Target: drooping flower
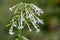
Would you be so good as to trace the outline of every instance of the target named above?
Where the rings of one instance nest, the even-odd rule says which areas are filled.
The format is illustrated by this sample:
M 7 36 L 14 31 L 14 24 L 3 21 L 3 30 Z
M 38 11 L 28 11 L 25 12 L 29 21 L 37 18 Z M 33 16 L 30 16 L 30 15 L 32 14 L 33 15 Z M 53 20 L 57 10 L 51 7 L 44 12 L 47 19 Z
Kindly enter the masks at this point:
M 15 7 L 14 16 L 15 17 L 11 18 L 15 20 L 11 21 L 12 25 L 10 26 L 15 27 L 19 30 L 23 29 L 25 24 L 26 26 L 27 24 L 27 26 L 30 32 L 31 31 L 33 30 L 31 28 L 30 25 L 31 22 L 32 24 L 36 30 L 37 33 L 41 31 L 40 30 L 38 27 L 40 25 L 36 24 L 39 23 L 44 24 L 43 20 L 41 20 L 38 16 L 39 16 L 42 14 L 43 14 L 43 13 L 42 9 L 41 9 L 35 5 L 33 4 L 20 3 L 8 9 L 11 11 L 13 11 L 13 10 Z M 10 29 L 9 33 L 11 34 L 15 34 L 14 33 L 12 29 L 14 28 L 10 28 Z M 37 16 L 35 15 L 39 15 Z M 17 15 L 17 16 L 16 17 L 16 15 Z M 15 22 L 16 22 L 16 23 L 15 24 Z M 11 30 L 12 30 L 12 31 L 11 32 Z M 29 23 L 29 22 L 30 22 L 30 23 Z
M 35 13 L 40 16 L 40 12 L 42 15 L 43 13 L 42 9 L 41 9 L 35 5 L 33 4 L 31 4 L 31 8 L 35 10 L 33 11 L 37 12 Z
M 38 21 L 36 22 L 43 24 L 44 24 L 43 20 L 38 19 Z
M 20 4 L 16 4 L 18 5 L 14 5 L 14 6 L 8 9 L 11 11 L 13 11 L 14 8 Z

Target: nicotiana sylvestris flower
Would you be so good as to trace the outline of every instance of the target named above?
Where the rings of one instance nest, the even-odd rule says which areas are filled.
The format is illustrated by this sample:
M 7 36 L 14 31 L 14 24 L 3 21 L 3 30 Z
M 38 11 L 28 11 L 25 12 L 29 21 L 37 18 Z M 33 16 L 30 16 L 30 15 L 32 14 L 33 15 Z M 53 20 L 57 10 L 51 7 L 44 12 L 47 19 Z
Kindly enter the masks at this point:
M 11 25 L 9 32 L 9 34 L 13 35 L 14 34 L 13 29 L 15 27 L 19 30 L 23 29 L 26 24 L 30 32 L 31 31 L 33 30 L 31 28 L 30 25 L 31 22 L 33 26 L 31 26 L 35 28 L 37 33 L 41 31 L 40 30 L 38 27 L 40 26 L 37 24 L 44 24 L 43 20 L 38 17 L 39 16 L 42 14 L 43 14 L 43 13 L 42 9 L 41 9 L 35 5 L 31 3 L 31 4 L 24 3 L 20 2 L 22 3 L 17 4 L 14 6 L 9 8 L 9 9 L 12 13 L 13 9 L 15 9 L 14 12 L 14 16 L 10 22 L 10 27 Z

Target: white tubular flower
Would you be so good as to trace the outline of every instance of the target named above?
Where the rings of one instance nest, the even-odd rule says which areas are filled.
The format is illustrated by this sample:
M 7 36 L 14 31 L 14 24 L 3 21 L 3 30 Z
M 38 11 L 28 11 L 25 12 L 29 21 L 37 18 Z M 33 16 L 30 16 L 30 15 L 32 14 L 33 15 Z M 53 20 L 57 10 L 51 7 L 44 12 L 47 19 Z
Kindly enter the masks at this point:
M 43 24 L 44 24 L 43 20 L 38 19 L 37 22 Z
M 25 8 L 27 20 L 29 17 L 29 13 L 27 9 Z
M 34 15 L 31 20 L 34 22 L 35 25 L 37 22 L 35 18 L 34 19 Z M 33 15 L 33 14 L 32 13 L 32 15 Z
M 14 34 L 13 29 L 13 25 L 12 25 L 9 30 L 9 34 L 12 35 Z
M 43 20 L 40 20 L 36 15 L 32 13 L 36 18 L 38 23 L 44 24 Z
M 16 25 L 13 21 L 13 26 L 16 27 Z
M 40 32 L 40 29 L 38 29 L 35 23 L 31 20 L 30 20 L 36 30 L 37 33 Z
M 23 22 L 22 23 L 23 19 L 22 10 L 21 12 L 21 20 L 20 18 L 21 22 L 21 28 L 23 28 L 23 24 L 22 26 Z
M 33 30 L 30 28 L 28 23 L 27 23 L 29 31 L 30 32 Z
M 13 31 L 13 25 L 12 25 L 9 30 L 9 31 Z
M 36 14 L 40 16 L 40 14 L 44 14 L 43 13 L 42 9 L 41 9 L 35 5 L 33 4 L 30 5 L 33 10 L 35 10 Z
M 23 29 L 23 25 L 22 27 L 20 23 L 19 22 L 18 29 Z
M 15 5 L 12 7 L 8 9 L 11 11 L 19 4 Z
M 37 8 L 38 9 L 35 9 L 36 14 L 40 16 L 40 13 L 43 14 L 43 11 L 42 10 Z

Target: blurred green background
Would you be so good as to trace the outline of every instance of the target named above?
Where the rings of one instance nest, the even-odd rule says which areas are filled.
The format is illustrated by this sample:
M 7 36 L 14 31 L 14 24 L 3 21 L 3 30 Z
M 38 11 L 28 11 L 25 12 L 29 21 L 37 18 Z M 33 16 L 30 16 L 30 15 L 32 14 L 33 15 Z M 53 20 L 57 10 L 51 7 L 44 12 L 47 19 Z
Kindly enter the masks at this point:
M 0 40 L 14 40 L 16 37 L 16 35 L 11 36 L 10 34 L 9 36 L 8 30 L 10 29 L 5 26 L 9 23 L 9 22 L 13 15 L 13 13 L 11 14 L 10 10 L 9 12 L 9 7 L 13 7 L 12 6 L 21 2 L 29 3 L 33 3 L 42 9 L 43 9 L 44 13 L 45 14 L 41 15 L 41 17 L 44 21 L 44 25 L 42 25 L 40 26 L 41 32 L 38 33 L 37 34 L 33 28 L 33 31 L 31 32 L 30 33 L 26 27 L 23 31 L 22 29 L 22 35 L 26 37 L 31 40 L 60 40 L 60 0 L 0 0 Z M 17 32 L 17 31 L 16 30 L 16 32 Z

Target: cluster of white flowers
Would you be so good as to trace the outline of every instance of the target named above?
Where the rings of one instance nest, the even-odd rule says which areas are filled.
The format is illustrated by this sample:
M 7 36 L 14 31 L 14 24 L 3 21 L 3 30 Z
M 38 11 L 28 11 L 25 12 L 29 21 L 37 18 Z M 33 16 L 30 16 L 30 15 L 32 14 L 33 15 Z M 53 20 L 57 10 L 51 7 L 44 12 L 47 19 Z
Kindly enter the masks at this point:
M 16 10 L 15 11 L 14 14 L 19 13 L 19 21 L 18 21 L 18 26 L 17 29 L 21 30 L 20 29 L 23 29 L 24 28 L 24 24 L 23 23 L 25 23 L 27 26 L 29 30 L 29 31 L 32 31 L 32 29 L 30 28 L 30 23 L 29 22 L 31 22 L 35 29 L 35 28 L 37 33 L 40 32 L 40 29 L 38 28 L 40 26 L 38 25 L 40 23 L 40 24 L 44 24 L 43 20 L 38 17 L 39 16 L 44 13 L 43 12 L 42 9 L 39 8 L 40 8 L 33 4 L 20 3 L 10 8 L 9 8 L 10 11 L 13 11 L 13 10 L 15 8 Z M 12 25 L 11 28 L 10 27 L 9 34 L 13 35 L 15 33 L 12 31 L 13 30 L 13 27 L 16 27 L 16 25 L 15 22 L 12 21 Z M 19 9 L 20 11 L 18 12 Z M 37 15 L 39 15 L 37 16 Z M 30 21 L 28 22 L 28 21 Z

